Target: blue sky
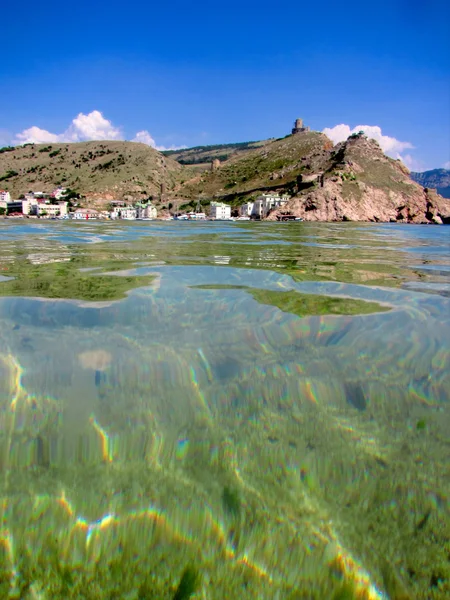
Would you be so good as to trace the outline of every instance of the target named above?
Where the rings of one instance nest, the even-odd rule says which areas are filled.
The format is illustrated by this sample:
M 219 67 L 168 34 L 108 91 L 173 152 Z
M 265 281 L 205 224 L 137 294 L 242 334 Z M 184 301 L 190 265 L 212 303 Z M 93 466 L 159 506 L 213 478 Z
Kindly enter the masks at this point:
M 251 0 L 220 2 L 123 2 L 98 0 L 69 3 L 44 0 L 40 3 L 23 0 L 19 11 L 10 1 L 2 8 L 3 26 L 7 32 L 0 62 L 0 144 L 29 141 L 79 140 L 93 138 L 138 139 L 160 147 L 187 146 L 280 137 L 289 132 L 295 117 L 302 117 L 314 130 L 326 129 L 337 140 L 360 124 L 380 128 L 371 130 L 391 156 L 400 155 L 413 170 L 441 167 L 450 161 L 450 9 L 444 0 L 356 2 L 258 2 Z

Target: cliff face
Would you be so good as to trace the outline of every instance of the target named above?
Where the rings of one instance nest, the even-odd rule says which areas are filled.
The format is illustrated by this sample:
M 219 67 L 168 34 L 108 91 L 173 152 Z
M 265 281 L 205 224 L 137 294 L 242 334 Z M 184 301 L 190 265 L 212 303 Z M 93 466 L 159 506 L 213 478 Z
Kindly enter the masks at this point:
M 363 136 L 354 136 L 334 147 L 322 164 L 322 169 L 306 182 L 299 181 L 298 192 L 282 210 L 271 213 L 268 218 L 273 220 L 284 211 L 309 221 L 365 221 L 386 222 L 437 223 L 450 222 L 450 201 L 443 198 L 431 190 L 427 190 L 411 180 L 409 172 L 403 164 L 384 155 L 378 143 Z

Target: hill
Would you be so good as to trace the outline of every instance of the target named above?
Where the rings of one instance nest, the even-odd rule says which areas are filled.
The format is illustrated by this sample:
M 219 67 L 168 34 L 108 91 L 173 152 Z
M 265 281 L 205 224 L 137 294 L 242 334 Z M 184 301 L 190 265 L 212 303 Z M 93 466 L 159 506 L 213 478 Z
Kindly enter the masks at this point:
M 213 160 L 225 161 L 235 156 L 240 155 L 252 149 L 259 147 L 272 140 L 264 140 L 262 141 L 254 141 L 212 145 L 200 146 L 175 150 L 162 151 L 162 154 L 170 157 L 183 165 L 190 165 L 198 167 L 208 168 Z
M 267 141 L 258 147 L 252 148 L 233 156 L 213 171 L 206 172 L 188 181 L 178 191 L 186 197 L 194 199 L 200 196 L 219 199 L 237 205 L 249 198 L 254 197 L 263 191 L 274 190 L 281 190 L 293 194 L 297 191 L 297 182 L 299 175 L 311 174 L 319 168 L 320 162 L 328 153 L 333 144 L 326 136 L 317 132 L 306 132 L 301 134 L 287 136 L 279 140 Z
M 58 144 L 30 144 L 0 150 L 0 187 L 9 191 L 14 199 L 30 191 L 38 191 L 51 192 L 57 185 L 75 190 L 85 196 L 88 203 L 100 205 L 112 200 L 125 198 L 138 199 L 155 195 L 159 197 L 162 183 L 169 192 L 182 177 L 183 168 L 175 161 L 144 144 L 131 142 L 115 141 L 95 141 L 89 142 Z
M 436 189 L 439 194 L 446 198 L 450 198 L 450 170 L 446 169 L 436 169 L 423 172 L 411 172 L 411 178 L 424 187 Z
M 450 202 L 431 190 L 427 190 L 411 180 L 409 172 L 402 162 L 386 156 L 377 142 L 361 134 L 354 134 L 346 141 L 338 144 L 326 155 L 322 154 L 318 165 L 321 169 L 313 183 L 311 188 L 301 189 L 288 204 L 286 209 L 305 220 L 334 221 L 355 221 L 433 223 L 450 222 Z M 277 213 L 272 213 L 269 218 L 276 218 Z
M 187 181 L 176 192 L 193 201 L 198 198 L 216 198 L 236 206 L 267 191 L 275 191 L 293 196 L 283 211 L 307 220 L 336 221 L 359 221 L 447 222 L 450 217 L 450 203 L 431 190 L 427 190 L 411 180 L 408 169 L 399 161 L 386 156 L 376 141 L 367 139 L 364 134 L 354 134 L 346 141 L 334 146 L 324 134 L 312 131 L 287 136 L 282 139 L 266 142 L 261 146 L 233 156 L 214 170 L 203 173 Z M 281 215 L 279 210 L 269 214 L 269 220 Z

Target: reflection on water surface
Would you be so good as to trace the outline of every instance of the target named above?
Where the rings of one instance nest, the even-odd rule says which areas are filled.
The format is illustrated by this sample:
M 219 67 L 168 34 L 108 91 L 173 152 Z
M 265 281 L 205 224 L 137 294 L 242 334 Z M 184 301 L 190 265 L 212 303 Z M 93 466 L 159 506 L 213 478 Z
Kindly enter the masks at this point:
M 394 598 L 446 598 L 450 595 L 449 458 L 450 322 L 448 230 L 444 227 L 367 226 L 293 223 L 281 224 L 126 224 L 58 223 L 22 225 L 0 223 L 1 262 L 0 291 L 0 460 L 1 468 L 0 597 L 11 598 Z

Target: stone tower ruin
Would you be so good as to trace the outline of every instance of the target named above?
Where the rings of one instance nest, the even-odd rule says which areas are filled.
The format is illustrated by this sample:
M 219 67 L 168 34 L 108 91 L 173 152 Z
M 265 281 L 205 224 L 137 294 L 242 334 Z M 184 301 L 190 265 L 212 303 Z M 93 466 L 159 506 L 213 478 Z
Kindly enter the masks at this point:
M 291 132 L 293 135 L 299 133 L 305 132 L 309 132 L 310 131 L 310 127 L 308 126 L 304 127 L 303 125 L 303 121 L 301 118 L 297 118 L 294 124 L 294 126 Z

